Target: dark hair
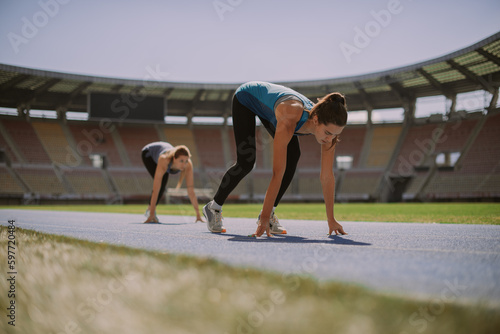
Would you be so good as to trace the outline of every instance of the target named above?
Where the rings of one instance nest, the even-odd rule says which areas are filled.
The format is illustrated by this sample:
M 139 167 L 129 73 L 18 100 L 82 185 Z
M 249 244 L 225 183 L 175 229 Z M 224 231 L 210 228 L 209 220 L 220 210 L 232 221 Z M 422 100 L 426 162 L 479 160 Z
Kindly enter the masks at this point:
M 309 118 L 317 116 L 319 123 L 325 125 L 332 124 L 343 127 L 347 124 L 347 107 L 344 95 L 338 92 L 334 92 L 326 95 L 318 101 L 311 110 Z M 337 135 L 332 141 L 332 147 L 340 141 Z
M 317 115 L 319 123 L 326 125 L 332 123 L 338 126 L 345 126 L 347 122 L 347 106 L 345 101 L 345 97 L 341 93 L 335 92 L 327 95 L 320 99 L 316 105 L 311 109 L 310 118 Z
M 178 156 L 186 156 L 190 158 L 191 156 L 189 149 L 184 145 L 179 145 L 175 147 L 175 151 L 174 156 L 176 159 L 180 157 Z

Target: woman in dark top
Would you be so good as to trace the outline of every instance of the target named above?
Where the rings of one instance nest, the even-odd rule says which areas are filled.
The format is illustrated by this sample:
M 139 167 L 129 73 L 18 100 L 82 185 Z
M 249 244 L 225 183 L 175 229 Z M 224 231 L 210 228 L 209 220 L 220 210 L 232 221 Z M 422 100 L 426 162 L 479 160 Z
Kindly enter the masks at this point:
M 158 218 L 156 216 L 156 207 L 165 191 L 169 175 L 174 174 L 181 173 L 177 186 L 179 189 L 185 177 L 188 195 L 196 214 L 196 222 L 202 221 L 198 206 L 198 202 L 194 190 L 193 166 L 190 159 L 191 155 L 189 150 L 186 146 L 182 145 L 174 147 L 170 143 L 162 142 L 154 142 L 145 146 L 142 150 L 142 159 L 145 166 L 149 173 L 153 178 L 153 188 L 149 206 L 146 214 L 148 217 L 145 223 L 159 223 Z

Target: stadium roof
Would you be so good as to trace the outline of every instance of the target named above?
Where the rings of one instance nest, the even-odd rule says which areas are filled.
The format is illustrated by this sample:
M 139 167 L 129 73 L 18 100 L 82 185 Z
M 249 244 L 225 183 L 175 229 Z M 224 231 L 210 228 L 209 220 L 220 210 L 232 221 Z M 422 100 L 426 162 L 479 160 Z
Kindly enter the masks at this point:
M 488 91 L 497 97 L 500 84 L 500 32 L 491 36 L 473 45 L 441 57 L 408 66 L 362 75 L 320 80 L 293 82 L 278 82 L 300 92 L 314 101 L 332 91 L 339 91 L 346 95 L 349 110 L 366 110 L 404 107 L 419 97 L 443 95 L 453 100 L 456 94 L 480 90 Z M 87 112 L 88 94 L 92 92 L 119 94 L 135 94 L 164 97 L 167 101 L 169 116 L 226 116 L 230 114 L 230 105 L 233 92 L 240 84 L 181 83 L 175 82 L 134 80 L 81 75 L 39 70 L 0 64 L 0 107 L 29 110 L 34 109 L 46 110 Z

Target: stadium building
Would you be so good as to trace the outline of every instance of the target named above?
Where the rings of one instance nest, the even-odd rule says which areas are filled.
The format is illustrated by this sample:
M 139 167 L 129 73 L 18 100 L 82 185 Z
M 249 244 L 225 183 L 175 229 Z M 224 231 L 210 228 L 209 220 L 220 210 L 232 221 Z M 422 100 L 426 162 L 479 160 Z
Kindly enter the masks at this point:
M 150 80 L 130 80 L 45 71 L 0 64 L 0 202 L 5 204 L 66 202 L 71 203 L 83 202 L 116 203 L 147 202 L 153 183 L 142 164 L 140 153 L 145 144 L 159 140 L 188 145 L 193 156 L 197 194 L 208 199 L 216 189 L 224 172 L 235 160 L 235 148 L 231 123 L 231 98 L 239 84 L 180 83 Z M 279 83 L 301 92 L 313 101 L 329 92 L 338 91 L 346 95 L 350 120 L 336 149 L 336 200 L 341 202 L 364 201 L 390 202 L 405 201 L 491 201 L 500 199 L 500 110 L 498 100 L 500 81 L 500 32 L 471 46 L 438 58 L 408 66 L 380 72 L 334 79 Z M 322 192 L 319 178 L 320 148 L 311 135 L 299 138 L 302 154 L 295 178 L 283 199 L 290 201 L 322 201 Z M 229 200 L 238 201 L 258 201 L 263 199 L 271 176 L 272 152 L 271 139 L 262 126 L 257 131 L 257 162 L 254 170 L 235 190 Z M 186 192 L 170 190 L 166 201 L 182 200 Z M 432 110 L 423 117 L 419 116 L 419 106 L 425 107 L 426 100 Z M 432 101 L 438 101 L 439 108 L 432 107 Z

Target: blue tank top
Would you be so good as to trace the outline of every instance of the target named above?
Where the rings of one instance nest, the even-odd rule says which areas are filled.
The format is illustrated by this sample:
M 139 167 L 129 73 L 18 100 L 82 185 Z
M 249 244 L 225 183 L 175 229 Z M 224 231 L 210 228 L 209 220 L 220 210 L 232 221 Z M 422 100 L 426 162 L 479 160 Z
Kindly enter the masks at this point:
M 144 151 L 148 150 L 148 152 L 145 157 L 152 157 L 155 162 L 158 163 L 159 156 L 167 151 L 168 151 L 174 148 L 170 143 L 164 142 L 155 142 L 148 144 L 141 150 Z M 180 172 L 180 170 L 176 170 L 172 169 L 171 170 L 172 162 L 171 160 L 168 166 L 166 173 L 172 174 L 176 174 Z
M 311 110 L 314 105 L 308 98 L 292 89 L 279 85 L 266 82 L 256 81 L 252 81 L 242 85 L 236 90 L 235 94 L 239 102 L 251 110 L 258 116 L 268 121 L 276 128 L 277 124 L 275 109 L 277 107 L 276 102 L 281 98 L 288 95 L 292 95 L 300 100 L 303 104 L 305 109 L 295 129 L 295 132 L 299 130 L 309 118 L 309 113 L 305 110 Z

